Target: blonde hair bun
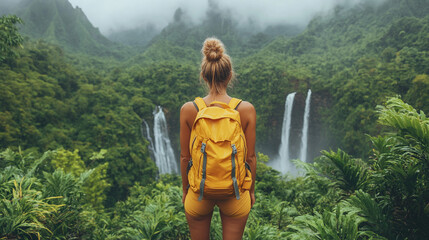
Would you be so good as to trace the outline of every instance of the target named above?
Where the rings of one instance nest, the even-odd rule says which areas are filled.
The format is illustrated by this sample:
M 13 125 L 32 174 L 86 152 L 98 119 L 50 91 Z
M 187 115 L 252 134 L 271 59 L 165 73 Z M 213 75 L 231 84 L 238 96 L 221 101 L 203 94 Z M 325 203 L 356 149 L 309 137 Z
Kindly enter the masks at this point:
M 224 51 L 224 47 L 223 43 L 219 40 L 215 38 L 207 38 L 204 43 L 204 45 L 202 51 L 207 60 L 212 62 L 220 60 L 222 58 Z

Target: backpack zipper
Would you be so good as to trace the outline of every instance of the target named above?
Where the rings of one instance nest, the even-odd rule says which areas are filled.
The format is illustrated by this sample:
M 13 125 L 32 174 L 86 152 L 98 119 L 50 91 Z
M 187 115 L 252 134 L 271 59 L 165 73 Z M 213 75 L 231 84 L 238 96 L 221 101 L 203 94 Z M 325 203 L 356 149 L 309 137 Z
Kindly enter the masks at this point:
M 247 144 L 243 135 L 241 133 L 240 136 L 241 137 L 243 141 L 244 149 L 243 161 L 245 164 L 245 165 L 247 164 L 246 160 L 247 156 L 247 147 L 246 143 Z M 246 175 L 246 171 L 245 169 L 244 176 L 245 177 Z M 243 177 L 242 179 L 244 179 Z
M 244 162 L 246 162 L 247 154 L 247 145 L 245 144 L 247 144 L 245 140 L 243 135 L 240 135 L 243 141 L 244 145 L 244 154 L 243 158 Z
M 194 145 L 196 138 L 196 136 L 195 136 L 191 145 L 191 155 L 192 153 L 193 145 Z

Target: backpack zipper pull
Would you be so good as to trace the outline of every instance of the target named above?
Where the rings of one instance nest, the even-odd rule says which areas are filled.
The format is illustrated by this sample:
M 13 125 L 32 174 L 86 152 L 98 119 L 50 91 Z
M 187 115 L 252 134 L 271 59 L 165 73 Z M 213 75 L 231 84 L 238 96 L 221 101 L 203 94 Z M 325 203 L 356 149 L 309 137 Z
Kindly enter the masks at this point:
M 233 152 L 232 152 L 235 156 L 237 153 L 237 149 L 234 143 L 232 146 Z

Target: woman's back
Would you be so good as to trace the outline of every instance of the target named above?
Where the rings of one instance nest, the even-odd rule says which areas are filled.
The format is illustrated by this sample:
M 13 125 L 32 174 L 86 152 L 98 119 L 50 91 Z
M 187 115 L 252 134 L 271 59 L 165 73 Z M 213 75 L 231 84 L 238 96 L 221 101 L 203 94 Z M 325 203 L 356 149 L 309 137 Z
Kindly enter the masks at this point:
M 240 113 L 241 125 L 242 123 L 243 131 L 245 132 L 247 127 L 254 117 L 255 117 L 256 113 L 254 108 L 252 104 L 246 101 L 242 101 L 239 105 L 236 110 Z M 187 116 L 186 118 L 188 126 L 191 128 L 197 114 L 197 109 L 196 109 L 194 104 L 190 101 L 190 102 L 185 103 L 182 107 L 181 113 L 185 114 Z M 219 99 L 212 99 L 211 97 L 207 96 L 203 98 L 206 105 L 208 106 L 211 102 L 218 101 L 228 104 L 229 102 L 232 98 L 227 95 Z

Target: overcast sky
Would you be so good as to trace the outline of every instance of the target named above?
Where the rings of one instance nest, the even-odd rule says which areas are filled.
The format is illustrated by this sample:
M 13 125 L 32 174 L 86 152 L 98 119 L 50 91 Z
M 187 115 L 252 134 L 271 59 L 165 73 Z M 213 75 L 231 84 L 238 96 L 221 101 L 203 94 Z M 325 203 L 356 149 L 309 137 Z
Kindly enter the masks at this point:
M 209 5 L 209 0 L 101 0 L 69 0 L 73 6 L 80 6 L 94 26 L 99 28 L 101 32 L 105 34 L 122 29 L 132 29 L 144 25 L 153 24 L 159 29 L 165 27 L 168 23 L 172 21 L 175 10 L 180 7 L 183 11 L 187 13 L 193 22 L 197 22 L 204 18 Z M 228 11 L 238 22 L 243 23 L 251 21 L 255 24 L 261 27 L 273 24 L 285 23 L 294 24 L 306 25 L 315 14 L 328 13 L 331 9 L 338 4 L 354 5 L 366 0 L 211 0 L 217 3 L 220 9 Z M 378 2 L 384 0 L 370 0 Z

